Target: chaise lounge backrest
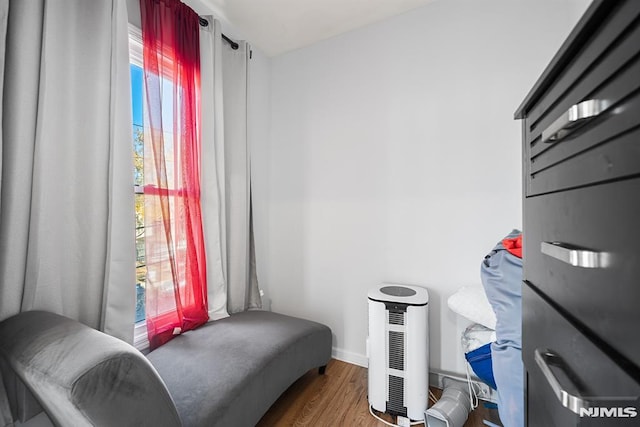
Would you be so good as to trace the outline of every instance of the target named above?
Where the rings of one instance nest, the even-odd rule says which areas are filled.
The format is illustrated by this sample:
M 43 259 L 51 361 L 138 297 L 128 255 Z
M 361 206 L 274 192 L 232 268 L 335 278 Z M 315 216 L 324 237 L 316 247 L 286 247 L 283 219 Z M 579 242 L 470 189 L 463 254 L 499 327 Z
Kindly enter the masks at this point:
M 148 360 L 136 349 L 122 341 L 64 317 L 47 312 L 31 311 L 18 314 L 0 323 L 0 366 L 13 417 L 17 420 L 24 421 L 38 412 L 38 402 L 55 425 L 76 427 L 100 425 L 135 426 L 181 426 L 181 422 L 172 399 L 164 383 Z

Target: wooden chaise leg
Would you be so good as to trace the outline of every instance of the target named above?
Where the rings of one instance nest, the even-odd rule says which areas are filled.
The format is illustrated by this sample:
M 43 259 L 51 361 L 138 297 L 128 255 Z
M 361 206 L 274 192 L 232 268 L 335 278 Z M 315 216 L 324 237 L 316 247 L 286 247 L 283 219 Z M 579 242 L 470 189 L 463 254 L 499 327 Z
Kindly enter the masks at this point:
M 319 375 L 324 375 L 326 370 L 326 365 L 325 365 L 318 367 L 318 371 Z

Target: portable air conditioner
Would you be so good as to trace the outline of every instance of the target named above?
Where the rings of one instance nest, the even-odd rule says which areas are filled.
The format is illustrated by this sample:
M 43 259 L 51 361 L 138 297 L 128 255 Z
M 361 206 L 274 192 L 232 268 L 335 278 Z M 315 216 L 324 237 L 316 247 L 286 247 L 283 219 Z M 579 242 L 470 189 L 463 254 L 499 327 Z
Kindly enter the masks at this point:
M 424 420 L 424 412 L 427 408 L 428 396 L 428 292 L 424 287 L 383 283 L 371 289 L 368 294 L 369 318 L 369 333 L 367 341 L 368 369 L 368 400 L 373 409 L 393 415 L 400 415 L 415 420 Z

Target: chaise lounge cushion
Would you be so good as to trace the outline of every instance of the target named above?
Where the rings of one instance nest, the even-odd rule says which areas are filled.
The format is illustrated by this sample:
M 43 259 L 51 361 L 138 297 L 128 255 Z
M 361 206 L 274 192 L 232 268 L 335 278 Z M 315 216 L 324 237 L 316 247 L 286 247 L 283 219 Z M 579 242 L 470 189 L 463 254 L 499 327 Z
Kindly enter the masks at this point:
M 310 369 L 326 365 L 330 359 L 332 338 L 330 329 L 322 324 L 265 311 L 247 311 L 213 322 L 175 338 L 147 356 L 167 385 L 185 427 L 196 426 L 246 426 L 255 425 L 274 402 L 292 383 Z

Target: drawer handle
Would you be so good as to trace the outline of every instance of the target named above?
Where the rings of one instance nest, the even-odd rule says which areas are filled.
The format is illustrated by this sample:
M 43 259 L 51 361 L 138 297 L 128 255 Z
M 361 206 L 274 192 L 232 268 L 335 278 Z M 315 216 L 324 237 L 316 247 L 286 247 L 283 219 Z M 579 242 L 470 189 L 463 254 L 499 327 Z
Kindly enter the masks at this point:
M 550 125 L 542 133 L 542 142 L 547 143 L 553 143 L 558 142 L 589 121 L 595 118 L 607 108 L 609 103 L 604 100 L 592 100 L 594 99 L 581 102 L 570 107 L 566 112 Z
M 564 390 L 556 377 L 550 369 L 549 365 L 552 364 L 562 369 L 561 357 L 546 349 L 543 350 L 537 349 L 534 352 L 534 358 L 537 364 L 554 393 L 562 405 L 564 407 L 579 415 L 581 408 L 586 409 L 590 407 L 590 402 L 586 399 L 580 396 L 574 395 Z M 566 378 L 571 378 L 568 374 Z M 571 385 L 575 388 L 575 385 Z
M 564 363 L 561 357 L 552 351 L 547 349 L 536 349 L 534 352 L 534 358 L 536 363 L 561 404 L 564 407 L 581 416 L 591 407 L 597 407 L 604 403 L 607 407 L 613 402 L 633 402 L 637 400 L 639 396 L 595 396 L 591 397 L 575 395 L 570 393 L 563 388 L 557 378 L 551 370 L 549 365 L 552 365 L 564 371 L 563 367 Z M 568 380 L 572 377 L 565 370 L 565 375 Z M 578 390 L 575 384 L 571 384 L 574 389 Z
M 606 268 L 610 263 L 610 255 L 605 252 L 597 252 L 588 250 L 578 247 L 558 242 L 541 242 L 541 252 L 558 260 L 576 267 L 591 268 Z

